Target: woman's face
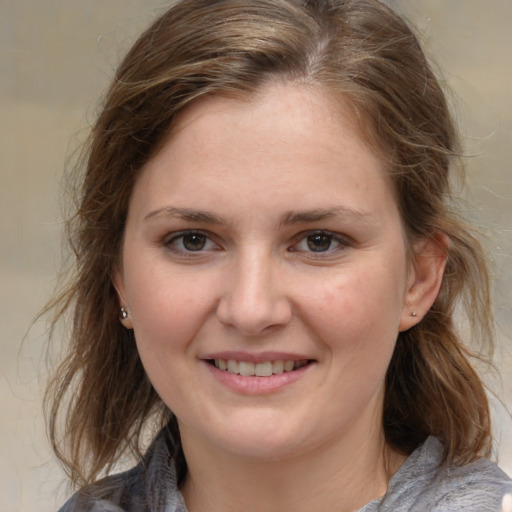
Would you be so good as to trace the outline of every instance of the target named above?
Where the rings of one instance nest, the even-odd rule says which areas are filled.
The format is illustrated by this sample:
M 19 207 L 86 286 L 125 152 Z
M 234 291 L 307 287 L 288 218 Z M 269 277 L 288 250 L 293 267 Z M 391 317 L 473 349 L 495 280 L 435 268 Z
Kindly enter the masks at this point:
M 276 459 L 350 439 L 380 435 L 385 376 L 399 330 L 404 328 L 409 311 L 405 305 L 410 278 L 400 217 L 381 163 L 360 138 L 347 115 L 318 91 L 296 86 L 271 86 L 249 101 L 214 96 L 196 103 L 181 115 L 171 138 L 144 168 L 131 196 L 120 269 L 115 279 L 122 303 L 130 312 L 123 324 L 134 329 L 138 350 L 148 376 L 163 401 L 177 416 L 183 438 L 230 453 Z

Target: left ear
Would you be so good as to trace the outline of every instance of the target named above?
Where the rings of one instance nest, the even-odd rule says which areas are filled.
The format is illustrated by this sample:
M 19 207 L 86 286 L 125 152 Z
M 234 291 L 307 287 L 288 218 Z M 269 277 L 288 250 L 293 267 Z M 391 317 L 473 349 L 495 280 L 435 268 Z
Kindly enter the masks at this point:
M 447 235 L 443 233 L 439 233 L 429 238 L 421 240 L 414 245 L 407 286 L 399 327 L 399 331 L 406 331 L 418 323 L 430 309 L 438 295 L 442 284 L 450 241 Z

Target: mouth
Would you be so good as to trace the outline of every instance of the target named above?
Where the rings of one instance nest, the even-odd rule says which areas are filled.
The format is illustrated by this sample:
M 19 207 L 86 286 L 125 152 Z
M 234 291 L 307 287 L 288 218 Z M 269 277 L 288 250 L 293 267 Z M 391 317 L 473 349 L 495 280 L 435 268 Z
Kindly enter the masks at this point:
M 283 360 L 265 361 L 256 363 L 248 361 L 241 361 L 230 359 L 208 359 L 208 363 L 218 369 L 236 375 L 244 376 L 267 377 L 274 375 L 278 375 L 295 371 L 308 365 L 313 363 L 313 360 L 306 359 L 300 360 Z

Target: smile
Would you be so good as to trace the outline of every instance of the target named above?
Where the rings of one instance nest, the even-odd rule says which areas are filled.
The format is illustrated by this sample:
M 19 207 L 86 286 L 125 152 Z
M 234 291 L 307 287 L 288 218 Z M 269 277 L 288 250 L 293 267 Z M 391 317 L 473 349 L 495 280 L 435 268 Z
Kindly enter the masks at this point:
M 233 374 L 244 376 L 269 377 L 273 375 L 277 375 L 296 370 L 306 366 L 310 361 L 306 359 L 302 360 L 285 360 L 267 361 L 255 363 L 247 361 L 240 361 L 229 359 L 214 359 L 211 362 L 216 368 Z

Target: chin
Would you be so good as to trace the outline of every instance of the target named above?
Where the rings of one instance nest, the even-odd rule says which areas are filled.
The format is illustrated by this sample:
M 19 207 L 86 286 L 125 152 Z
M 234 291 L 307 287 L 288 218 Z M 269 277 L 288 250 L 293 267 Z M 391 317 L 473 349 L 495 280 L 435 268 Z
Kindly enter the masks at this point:
M 284 460 L 299 455 L 298 444 L 300 445 L 301 451 L 305 450 L 305 446 L 289 439 L 281 439 L 276 436 L 272 438 L 258 439 L 250 438 L 244 435 L 244 438 L 235 439 L 231 438 L 226 440 L 224 450 L 229 452 L 238 457 L 242 457 L 262 462 Z
M 210 422 L 208 431 L 203 428 L 196 430 L 194 443 L 199 435 L 202 443 L 213 447 L 220 451 L 241 457 L 272 461 L 284 459 L 297 455 L 299 451 L 307 450 L 306 442 L 310 444 L 308 437 L 305 432 L 298 432 L 297 427 L 285 421 L 283 417 L 270 419 L 268 415 L 262 414 L 263 418 L 254 418 L 254 415 L 246 414 L 244 418 L 231 418 L 228 422 L 224 421 L 215 426 L 214 421 Z M 180 426 L 183 435 L 188 435 L 188 428 Z

